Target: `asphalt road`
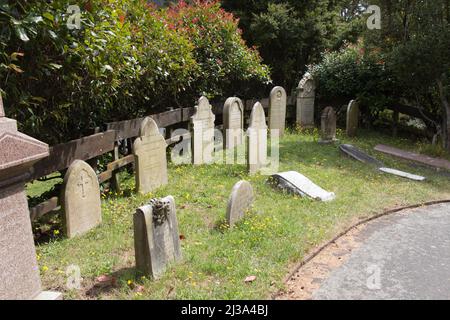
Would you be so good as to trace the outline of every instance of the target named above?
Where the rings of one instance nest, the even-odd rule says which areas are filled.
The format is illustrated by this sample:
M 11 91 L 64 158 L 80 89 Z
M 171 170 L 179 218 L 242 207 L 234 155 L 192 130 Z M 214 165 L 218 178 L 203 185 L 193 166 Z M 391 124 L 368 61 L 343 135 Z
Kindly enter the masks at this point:
M 313 294 L 313 299 L 344 299 L 359 300 L 378 299 L 387 300 L 410 299 L 414 300 L 421 299 L 450 299 L 450 204 L 441 204 L 432 206 L 418 208 L 384 217 L 371 222 L 362 233 L 363 241 L 361 246 L 355 250 L 344 264 L 331 272 L 329 276 Z

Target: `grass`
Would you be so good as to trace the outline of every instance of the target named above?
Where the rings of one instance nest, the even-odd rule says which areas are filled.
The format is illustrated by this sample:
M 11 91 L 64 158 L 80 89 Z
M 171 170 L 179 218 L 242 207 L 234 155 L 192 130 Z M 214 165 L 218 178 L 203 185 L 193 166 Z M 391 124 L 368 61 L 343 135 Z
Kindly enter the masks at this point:
M 280 142 L 280 171 L 297 170 L 327 190 L 336 192 L 336 201 L 324 203 L 291 196 L 275 190 L 266 183 L 268 176 L 247 176 L 245 166 L 238 165 L 182 166 L 169 165 L 170 184 L 146 196 L 135 194 L 133 176 L 124 177 L 122 184 L 125 191 L 120 194 L 102 195 L 103 224 L 84 236 L 69 240 L 56 233 L 47 243 L 38 244 L 37 250 L 43 285 L 48 290 L 62 291 L 66 299 L 264 299 L 284 287 L 283 279 L 294 264 L 298 262 L 313 248 L 328 240 L 354 222 L 391 208 L 433 200 L 450 198 L 449 178 L 427 168 L 415 167 L 373 151 L 373 145 L 384 143 L 416 151 L 420 147 L 408 140 L 395 139 L 372 132 L 362 132 L 358 138 L 349 139 L 339 135 L 341 142 L 354 144 L 383 161 L 390 167 L 427 176 L 426 182 L 415 182 L 378 172 L 370 167 L 345 157 L 338 150 L 337 145 L 319 145 L 317 132 L 311 134 L 288 133 Z M 176 198 L 183 257 L 182 263 L 171 266 L 159 281 L 139 277 L 135 274 L 132 217 L 135 209 L 153 197 L 161 197 L 171 194 Z M 229 195 L 234 184 L 241 179 L 250 180 L 257 195 L 252 213 L 233 229 L 221 228 Z M 82 290 L 70 290 L 66 288 L 67 277 L 65 270 L 70 265 L 80 266 L 82 279 Z M 94 286 L 96 276 L 110 275 L 117 279 L 116 285 L 99 288 Z M 252 274 L 257 277 L 253 283 L 245 283 L 244 279 Z

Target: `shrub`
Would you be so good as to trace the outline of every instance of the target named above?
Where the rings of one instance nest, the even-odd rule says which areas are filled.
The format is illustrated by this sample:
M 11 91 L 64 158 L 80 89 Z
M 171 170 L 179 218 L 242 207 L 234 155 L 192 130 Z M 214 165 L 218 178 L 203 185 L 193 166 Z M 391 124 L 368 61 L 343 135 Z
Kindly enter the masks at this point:
M 51 144 L 66 141 L 92 132 L 92 129 L 109 121 L 129 119 L 164 110 L 168 107 L 179 104 L 193 104 L 201 92 L 213 96 L 232 92 L 237 86 L 253 82 L 260 85 L 268 81 L 268 70 L 261 62 L 256 51 L 246 48 L 236 28 L 236 21 L 214 3 L 181 4 L 170 9 L 159 9 L 143 0 L 116 0 L 79 1 L 81 9 L 81 28 L 70 30 L 65 25 L 71 14 L 66 12 L 71 1 L 63 0 L 29 2 L 24 0 L 10 1 L 0 6 L 0 23 L 4 26 L 0 32 L 0 72 L 1 88 L 8 115 L 17 119 L 22 131 Z M 199 21 L 188 30 L 187 16 L 198 17 Z M 174 25 L 168 24 L 169 16 Z
M 187 37 L 192 43 L 194 47 L 194 57 L 199 66 L 201 71 L 196 78 L 194 87 L 198 90 L 197 94 L 204 94 L 210 97 L 238 94 L 243 95 L 254 87 L 252 81 L 258 85 L 262 83 L 268 84 L 270 80 L 268 68 L 261 63 L 261 59 L 256 49 L 247 47 L 241 36 L 241 32 L 238 27 L 238 21 L 230 14 L 221 9 L 219 1 L 203 1 L 195 0 L 193 5 L 189 5 L 184 1 L 180 1 L 175 5 L 170 6 L 165 12 L 164 19 L 170 29 L 175 30 L 182 36 Z

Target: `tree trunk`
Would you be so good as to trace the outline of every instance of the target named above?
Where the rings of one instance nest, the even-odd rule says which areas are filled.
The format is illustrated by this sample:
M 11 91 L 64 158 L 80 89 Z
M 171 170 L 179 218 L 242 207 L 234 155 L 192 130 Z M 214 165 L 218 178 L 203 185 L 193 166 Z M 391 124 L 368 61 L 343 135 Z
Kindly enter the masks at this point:
M 444 88 L 444 86 L 441 79 L 438 79 L 437 82 L 439 90 L 439 93 L 443 110 L 443 142 L 444 148 L 445 148 L 450 151 L 450 104 L 447 98 Z

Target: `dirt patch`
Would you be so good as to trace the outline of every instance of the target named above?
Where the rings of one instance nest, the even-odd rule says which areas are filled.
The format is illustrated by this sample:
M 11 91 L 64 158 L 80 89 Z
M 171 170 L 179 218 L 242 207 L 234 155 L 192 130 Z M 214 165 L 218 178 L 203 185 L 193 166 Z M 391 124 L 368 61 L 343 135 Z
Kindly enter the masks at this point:
M 362 243 L 358 238 L 359 233 L 366 229 L 366 224 L 355 228 L 329 245 L 296 272 L 286 283 L 286 289 L 275 297 L 276 300 L 310 300 L 314 292 L 319 288 L 321 284 L 329 275 L 333 270 L 339 267 L 347 261 L 353 250 L 357 249 Z

